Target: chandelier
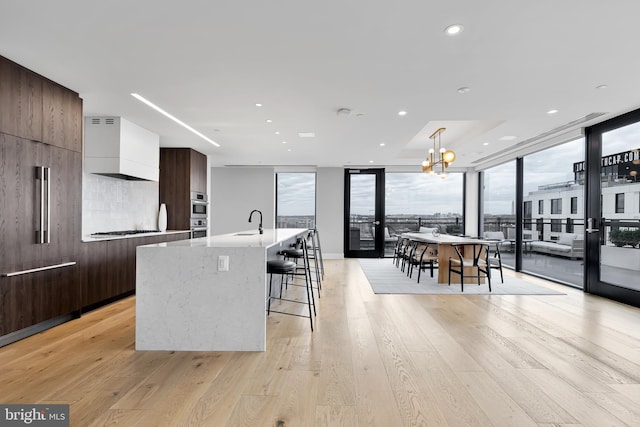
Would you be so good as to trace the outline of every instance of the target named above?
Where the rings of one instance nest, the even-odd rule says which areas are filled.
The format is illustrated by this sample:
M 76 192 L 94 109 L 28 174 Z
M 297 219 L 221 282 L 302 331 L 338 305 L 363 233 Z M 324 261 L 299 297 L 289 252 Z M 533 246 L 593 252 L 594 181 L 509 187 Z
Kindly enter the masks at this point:
M 446 150 L 441 143 L 441 135 L 447 128 L 438 128 L 429 138 L 433 143 L 433 147 L 429 149 L 427 158 L 422 163 L 422 171 L 431 175 L 435 175 L 437 171 L 437 166 L 440 165 L 440 172 L 439 174 L 442 179 L 446 178 L 445 170 L 456 158 L 456 154 L 451 150 Z M 438 153 L 436 160 L 436 148 Z

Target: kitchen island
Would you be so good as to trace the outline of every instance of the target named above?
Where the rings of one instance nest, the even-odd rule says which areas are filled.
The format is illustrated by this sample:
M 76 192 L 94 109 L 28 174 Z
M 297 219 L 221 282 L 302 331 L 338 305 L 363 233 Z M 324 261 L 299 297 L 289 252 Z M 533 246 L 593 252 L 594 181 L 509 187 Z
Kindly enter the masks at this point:
M 308 229 L 265 229 L 262 235 L 255 230 L 137 247 L 136 276 L 136 350 L 193 351 L 266 351 L 266 312 L 267 282 L 266 261 L 277 257 L 278 251 L 287 248 L 299 237 L 306 233 Z

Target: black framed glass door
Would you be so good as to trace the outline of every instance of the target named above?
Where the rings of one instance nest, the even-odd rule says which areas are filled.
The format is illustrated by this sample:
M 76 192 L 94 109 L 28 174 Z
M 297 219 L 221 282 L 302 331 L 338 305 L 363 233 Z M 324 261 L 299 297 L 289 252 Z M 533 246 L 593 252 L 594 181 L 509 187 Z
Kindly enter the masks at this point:
M 384 256 L 384 169 L 345 169 L 345 228 L 344 244 L 345 252 L 345 257 L 374 258 Z
M 640 307 L 640 287 L 638 279 L 640 271 L 640 142 L 640 110 L 610 120 L 586 129 L 586 196 L 585 271 L 586 291 L 629 304 Z

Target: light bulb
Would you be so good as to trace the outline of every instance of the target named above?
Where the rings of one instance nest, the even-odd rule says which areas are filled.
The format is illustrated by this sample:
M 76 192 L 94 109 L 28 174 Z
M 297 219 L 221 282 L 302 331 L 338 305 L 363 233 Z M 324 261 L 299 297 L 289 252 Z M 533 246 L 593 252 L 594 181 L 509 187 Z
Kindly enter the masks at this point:
M 441 179 L 445 179 L 446 178 L 446 174 L 444 173 L 443 172 L 440 176 Z
M 443 160 L 448 163 L 452 163 L 456 158 L 456 154 L 451 150 L 446 150 L 442 156 Z

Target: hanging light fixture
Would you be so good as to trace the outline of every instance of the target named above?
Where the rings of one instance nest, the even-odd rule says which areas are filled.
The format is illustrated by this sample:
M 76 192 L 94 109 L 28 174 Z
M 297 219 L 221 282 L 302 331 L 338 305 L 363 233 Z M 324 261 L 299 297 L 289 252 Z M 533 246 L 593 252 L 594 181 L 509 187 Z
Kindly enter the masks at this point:
M 433 143 L 433 147 L 429 149 L 427 158 L 422 163 L 422 171 L 431 175 L 436 175 L 436 170 L 435 169 L 440 164 L 440 176 L 443 180 L 446 177 L 445 170 L 456 158 L 456 154 L 451 150 L 446 150 L 441 143 L 441 135 L 447 128 L 438 128 L 429 138 Z M 438 154 L 436 156 L 436 149 Z

